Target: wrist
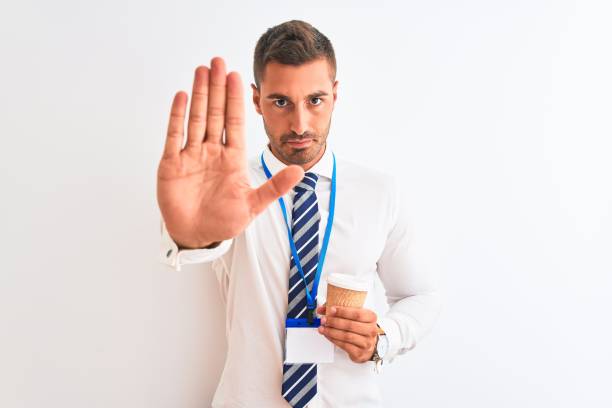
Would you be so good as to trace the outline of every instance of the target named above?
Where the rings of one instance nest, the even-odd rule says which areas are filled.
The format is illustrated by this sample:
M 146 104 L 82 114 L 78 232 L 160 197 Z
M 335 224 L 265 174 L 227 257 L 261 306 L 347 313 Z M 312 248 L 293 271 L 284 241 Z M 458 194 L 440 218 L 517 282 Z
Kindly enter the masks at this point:
M 216 247 L 220 245 L 222 241 L 216 241 L 218 242 L 206 243 L 192 246 L 187 244 L 181 244 L 177 242 L 177 246 L 179 250 L 201 249 L 211 249 Z
M 371 357 L 370 356 L 370 361 L 378 362 L 378 360 L 382 360 L 387 351 L 388 347 L 388 339 L 386 338 L 386 334 L 384 330 L 377 324 L 378 331 L 375 345 L 373 353 Z

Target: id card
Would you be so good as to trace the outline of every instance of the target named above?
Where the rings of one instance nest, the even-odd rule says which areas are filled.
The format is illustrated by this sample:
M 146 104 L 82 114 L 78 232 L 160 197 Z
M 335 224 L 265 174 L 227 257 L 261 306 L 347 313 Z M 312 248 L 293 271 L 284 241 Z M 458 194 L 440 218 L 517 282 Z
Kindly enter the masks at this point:
M 334 361 L 334 356 L 335 346 L 322 334 L 317 331 L 320 324 L 320 319 L 315 318 L 312 325 L 308 325 L 306 318 L 301 319 L 286 319 L 286 326 L 285 349 L 285 357 L 284 362 L 289 364 L 308 363 L 330 363 Z

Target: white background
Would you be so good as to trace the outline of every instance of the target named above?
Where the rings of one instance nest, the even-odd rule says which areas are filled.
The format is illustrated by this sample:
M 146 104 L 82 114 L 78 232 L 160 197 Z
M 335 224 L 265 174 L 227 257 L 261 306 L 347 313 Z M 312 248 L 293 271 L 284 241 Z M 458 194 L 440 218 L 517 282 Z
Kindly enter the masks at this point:
M 180 89 L 190 91 L 194 68 L 218 55 L 243 76 L 246 96 L 249 153 L 256 154 L 266 141 L 261 120 L 250 103 L 253 49 L 266 28 L 294 18 L 310 22 L 330 38 L 337 52 L 339 93 L 329 138 L 342 155 L 401 175 L 424 243 L 433 251 L 432 263 L 443 275 L 444 309 L 432 333 L 415 348 L 386 368 L 380 379 L 388 407 L 612 407 L 611 383 L 612 197 L 611 182 L 612 32 L 607 2 L 554 0 L 474 1 L 252 2 L 241 4 L 196 1 L 152 2 L 101 1 L 7 2 L 0 5 L 0 192 L 0 407 L 59 407 L 192 408 L 209 406 L 224 361 L 223 312 L 214 276 L 201 264 L 177 272 L 159 262 L 159 213 L 155 196 L 156 169 L 161 154 L 172 95 Z

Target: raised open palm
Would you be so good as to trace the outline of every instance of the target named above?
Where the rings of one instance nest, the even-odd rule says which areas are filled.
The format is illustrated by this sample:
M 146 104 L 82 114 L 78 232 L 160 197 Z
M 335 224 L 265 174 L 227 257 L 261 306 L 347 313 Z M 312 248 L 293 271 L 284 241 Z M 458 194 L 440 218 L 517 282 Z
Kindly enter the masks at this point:
M 254 218 L 279 197 L 285 194 L 302 179 L 304 172 L 300 166 L 294 165 L 289 166 L 258 188 L 252 188 L 248 180 L 244 124 L 244 98 L 241 78 L 237 72 L 226 73 L 223 58 L 216 57 L 211 60 L 211 69 L 202 65 L 196 68 L 189 113 L 187 139 L 183 148 L 185 115 L 188 95 L 184 92 L 178 91 L 173 100 L 164 151 L 157 171 L 157 200 L 169 234 L 181 247 L 192 248 L 206 247 L 216 242 L 235 237 L 243 231 Z M 225 142 L 222 136 L 225 128 Z

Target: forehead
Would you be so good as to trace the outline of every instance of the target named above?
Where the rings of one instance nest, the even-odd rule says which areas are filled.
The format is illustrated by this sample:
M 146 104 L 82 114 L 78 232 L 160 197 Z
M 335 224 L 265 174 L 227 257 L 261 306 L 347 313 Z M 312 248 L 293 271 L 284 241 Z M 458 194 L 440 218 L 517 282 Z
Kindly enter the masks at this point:
M 308 62 L 297 66 L 282 64 L 275 62 L 270 62 L 266 64 L 263 77 L 265 77 L 261 83 L 262 92 L 269 93 L 278 93 L 287 95 L 296 94 L 308 94 L 319 89 L 331 89 L 333 84 L 331 79 L 329 63 L 324 58 Z

